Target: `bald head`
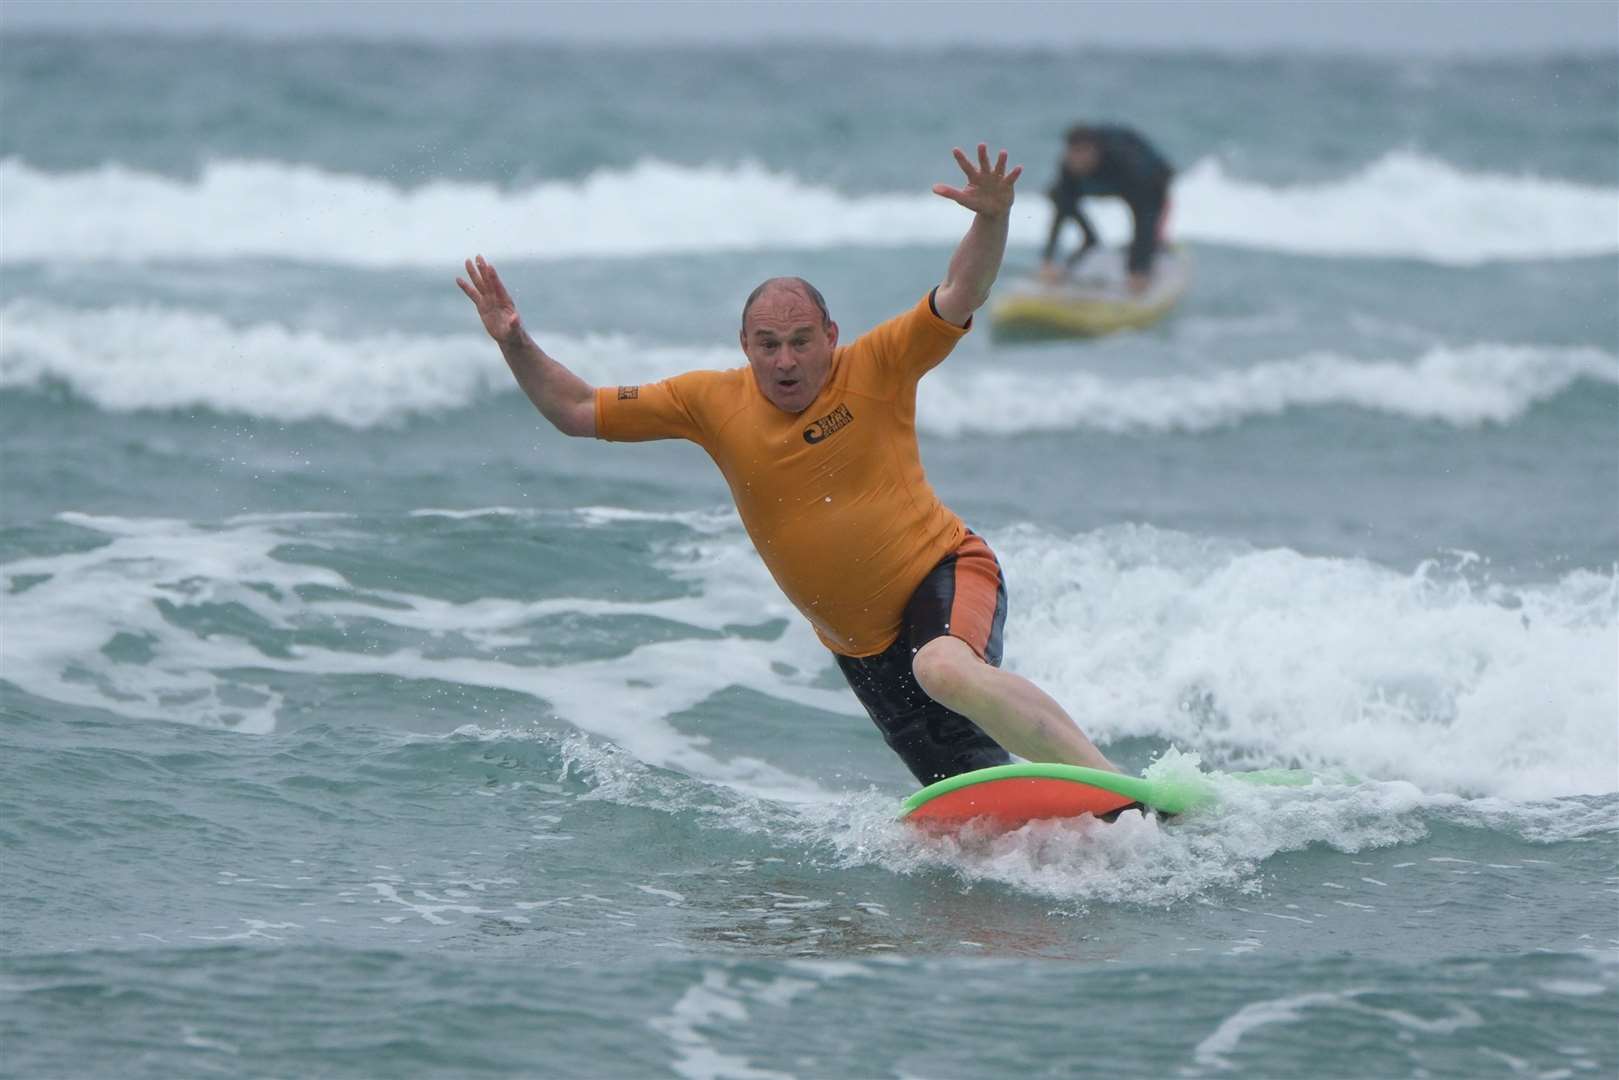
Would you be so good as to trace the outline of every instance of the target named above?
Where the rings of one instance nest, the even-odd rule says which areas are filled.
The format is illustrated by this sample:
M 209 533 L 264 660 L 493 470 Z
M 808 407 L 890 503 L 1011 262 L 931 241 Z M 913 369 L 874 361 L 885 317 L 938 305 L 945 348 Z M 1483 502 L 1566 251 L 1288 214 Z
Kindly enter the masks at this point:
M 823 327 L 830 325 L 830 317 L 826 302 L 819 290 L 803 278 L 794 276 L 768 278 L 755 288 L 746 299 L 742 313 L 742 333 L 746 335 L 748 316 L 756 301 L 769 294 L 783 293 L 800 298 L 813 306 L 818 313 Z
M 818 290 L 800 277 L 776 277 L 761 283 L 749 296 L 743 308 L 740 342 L 761 392 L 773 405 L 795 415 L 813 402 L 827 381 L 837 347 L 838 327 L 830 318 L 825 301 Z

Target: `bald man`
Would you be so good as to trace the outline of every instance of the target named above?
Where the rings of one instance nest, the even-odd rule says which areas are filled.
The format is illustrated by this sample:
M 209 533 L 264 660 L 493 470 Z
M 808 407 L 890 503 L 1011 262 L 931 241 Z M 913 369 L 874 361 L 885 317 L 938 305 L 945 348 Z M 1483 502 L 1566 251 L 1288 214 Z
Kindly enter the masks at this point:
M 988 296 L 1003 258 L 1019 166 L 1008 171 L 1005 150 L 992 162 L 980 143 L 976 163 L 958 148 L 952 153 L 967 179 L 961 188 L 938 183 L 932 189 L 975 215 L 942 280 L 912 308 L 843 346 L 820 291 L 799 277 L 772 278 L 758 286 L 744 303 L 739 340 L 748 365 L 722 372 L 696 371 L 640 386 L 590 387 L 533 342 L 494 267 L 481 257 L 465 262 L 467 277 L 457 279 L 531 402 L 563 434 L 629 442 L 679 438 L 702 445 L 723 472 L 749 536 L 780 588 L 813 627 L 892 749 L 924 785 L 968 770 L 1008 763 L 1009 751 L 1029 760 L 1114 769 L 1059 705 L 1030 681 L 1000 669 L 1006 592 L 998 562 L 988 545 L 939 500 L 923 473 L 915 429 L 916 388 L 921 377 L 946 358 Z

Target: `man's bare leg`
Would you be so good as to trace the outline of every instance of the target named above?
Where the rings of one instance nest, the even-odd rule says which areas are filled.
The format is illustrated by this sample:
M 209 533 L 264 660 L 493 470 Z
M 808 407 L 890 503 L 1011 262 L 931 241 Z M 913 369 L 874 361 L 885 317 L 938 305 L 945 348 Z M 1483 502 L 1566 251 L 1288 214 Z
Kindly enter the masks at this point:
M 1056 701 L 1025 678 L 988 665 L 961 639 L 945 636 L 926 643 L 913 659 L 913 672 L 924 691 L 936 701 L 973 721 L 1008 751 L 1033 762 L 1059 762 L 1118 772 Z

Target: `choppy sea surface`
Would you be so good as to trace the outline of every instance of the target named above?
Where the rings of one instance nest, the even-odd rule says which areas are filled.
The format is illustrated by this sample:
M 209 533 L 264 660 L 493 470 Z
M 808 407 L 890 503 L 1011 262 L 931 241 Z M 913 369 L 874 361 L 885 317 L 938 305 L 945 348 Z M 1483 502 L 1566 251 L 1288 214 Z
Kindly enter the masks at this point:
M 14 1076 L 1344 1077 L 1602 1077 L 1619 1071 L 1619 64 L 1606 56 L 1472 61 L 1105 52 L 626 50 L 7 35 L 0 48 L 0 1069 Z M 929 840 L 893 820 L 912 784 L 753 553 L 711 465 L 695 447 L 567 441 L 531 411 L 452 280 L 467 254 L 495 259 L 542 344 L 596 384 L 734 364 L 739 302 L 763 276 L 800 273 L 820 285 L 847 337 L 914 303 L 938 278 L 966 221 L 927 188 L 952 176 L 951 144 L 1006 145 L 1029 172 L 1015 215 L 1008 275 L 1035 261 L 1060 130 L 1081 117 L 1135 123 L 1179 166 L 1172 231 L 1196 261 L 1195 288 L 1163 325 L 1095 342 L 1008 346 L 977 330 L 922 385 L 918 418 L 932 484 L 999 552 L 1010 582 L 1007 664 L 1050 689 L 1114 758 L 1136 769 L 1209 771 L 1222 800 L 1170 824 L 1136 814 Z M 1255 789 L 1218 774 L 1263 766 L 1313 769 L 1312 786 Z M 1098 225 L 1122 242 L 1127 219 L 1103 206 Z

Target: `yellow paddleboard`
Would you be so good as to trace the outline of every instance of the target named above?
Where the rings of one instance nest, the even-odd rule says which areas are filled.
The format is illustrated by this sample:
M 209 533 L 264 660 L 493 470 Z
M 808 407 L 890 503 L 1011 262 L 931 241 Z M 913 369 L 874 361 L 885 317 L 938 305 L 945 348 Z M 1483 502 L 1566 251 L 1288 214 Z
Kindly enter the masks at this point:
M 1000 292 L 990 309 L 993 335 L 1002 341 L 1096 336 L 1148 326 L 1167 315 L 1178 303 L 1191 281 L 1190 255 L 1178 249 L 1162 253 L 1155 261 L 1153 279 L 1145 291 L 1136 295 L 1125 289 L 1123 251 L 1112 250 L 1095 254 L 1080 264 L 1077 276 L 1051 286 L 1033 278 L 1019 279 Z

